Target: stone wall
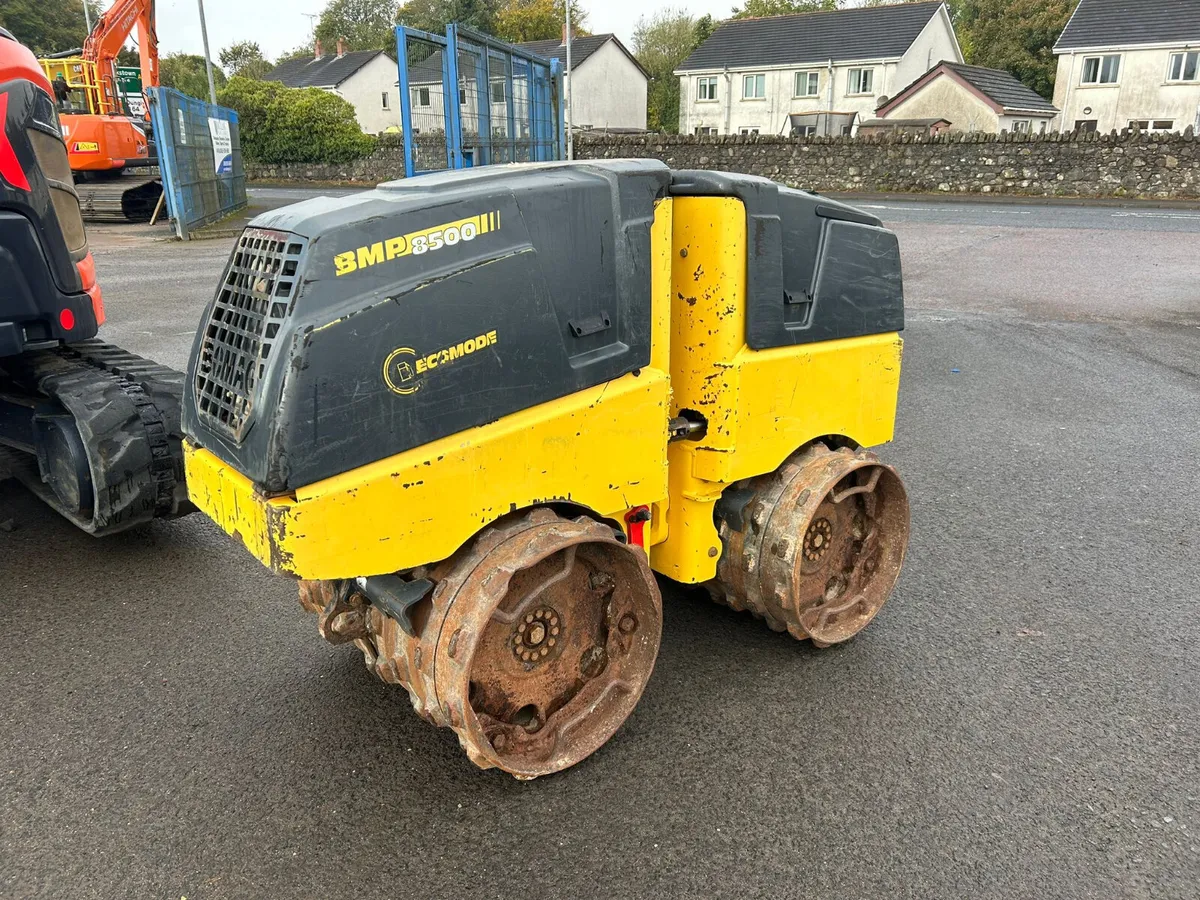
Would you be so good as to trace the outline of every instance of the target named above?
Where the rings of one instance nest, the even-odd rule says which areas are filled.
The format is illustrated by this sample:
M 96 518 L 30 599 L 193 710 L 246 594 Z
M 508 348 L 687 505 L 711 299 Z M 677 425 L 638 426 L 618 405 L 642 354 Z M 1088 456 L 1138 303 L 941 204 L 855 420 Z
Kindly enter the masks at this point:
M 337 164 L 313 163 L 269 164 L 247 161 L 244 166 L 249 181 L 272 182 L 303 182 L 365 184 L 373 185 L 405 177 L 403 142 L 398 136 L 384 135 L 379 138 L 375 151 L 370 156 L 354 161 Z M 445 148 L 444 136 L 431 135 L 424 139 L 418 138 L 418 153 L 440 153 L 444 159 Z
M 720 169 L 759 175 L 817 191 L 1010 194 L 1063 197 L 1140 197 L 1158 199 L 1200 199 L 1200 144 L 1190 128 L 1185 134 L 998 135 L 952 134 L 933 137 L 887 136 L 868 138 L 790 138 L 763 136 L 702 137 L 663 135 L 614 135 L 576 138 L 576 158 L 659 158 L 674 168 Z M 340 165 L 246 165 L 250 180 L 374 184 L 403 177 L 403 147 L 397 139 L 384 139 L 371 157 Z M 443 152 L 442 138 L 430 135 L 428 154 Z
M 791 138 L 760 136 L 705 137 L 654 135 L 583 137 L 575 141 L 577 158 L 653 157 L 675 168 L 721 169 L 759 175 L 796 186 L 826 192 L 990 193 L 1072 197 L 1140 197 L 1164 199 L 1200 198 L 1200 143 L 1190 129 L 1184 134 L 995 135 L 949 134 L 933 137 L 885 136 L 870 138 Z

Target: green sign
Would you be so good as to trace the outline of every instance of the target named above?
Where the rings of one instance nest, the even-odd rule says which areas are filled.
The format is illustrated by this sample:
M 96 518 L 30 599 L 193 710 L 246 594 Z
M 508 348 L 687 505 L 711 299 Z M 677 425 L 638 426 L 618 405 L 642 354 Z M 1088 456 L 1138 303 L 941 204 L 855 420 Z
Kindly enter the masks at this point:
M 141 67 L 117 66 L 116 70 L 118 94 L 124 102 L 129 113 L 136 116 L 143 116 L 145 112 L 145 104 L 142 91 Z

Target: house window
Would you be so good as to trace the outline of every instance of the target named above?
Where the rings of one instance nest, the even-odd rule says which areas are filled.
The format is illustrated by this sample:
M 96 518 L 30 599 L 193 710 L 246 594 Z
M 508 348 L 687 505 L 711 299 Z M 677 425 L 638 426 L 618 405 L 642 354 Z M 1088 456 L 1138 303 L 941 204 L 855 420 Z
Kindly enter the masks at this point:
M 697 101 L 715 101 L 717 98 L 717 78 L 715 77 L 702 77 L 697 79 Z
M 1191 51 L 1171 54 L 1168 75 L 1168 81 L 1175 82 L 1185 82 L 1196 81 L 1200 72 L 1200 51 Z
M 848 89 L 847 93 L 850 95 L 866 95 L 873 94 L 873 69 L 850 69 L 848 75 Z
M 1127 126 L 1131 129 L 1136 129 L 1145 132 L 1169 132 L 1173 130 L 1174 120 L 1130 120 Z
M 1015 120 L 1012 124 L 1012 132 L 1015 134 L 1029 134 L 1031 130 L 1031 120 Z
M 466 95 L 466 90 L 463 88 L 459 88 L 459 105 L 465 106 L 467 102 Z
M 430 106 L 430 88 L 419 88 L 414 90 L 414 93 L 417 105 L 422 107 L 426 107 Z
M 743 99 L 761 99 L 765 98 L 765 74 L 751 74 L 743 76 Z
M 804 137 L 813 136 L 817 135 L 817 129 L 816 125 L 799 125 L 792 128 L 792 135 Z
M 491 99 L 493 104 L 503 104 L 506 102 L 505 89 L 505 82 L 501 81 L 494 81 L 491 85 Z
M 795 97 L 815 97 L 819 95 L 819 72 L 797 72 L 795 78 Z
M 718 135 L 718 131 L 716 127 L 699 126 L 695 128 L 694 133 L 698 136 Z
M 1075 120 L 1074 131 L 1082 133 L 1095 133 L 1098 129 L 1098 120 L 1094 119 L 1088 119 L 1084 120 Z
M 1082 78 L 1082 84 L 1114 84 L 1118 81 L 1121 59 L 1120 55 L 1108 55 L 1106 56 L 1088 57 L 1084 59 Z
M 386 92 L 382 92 L 382 108 L 387 111 L 390 107 L 389 98 L 389 93 L 385 91 Z
M 739 135 L 758 135 L 760 132 L 760 127 L 756 126 L 739 127 Z

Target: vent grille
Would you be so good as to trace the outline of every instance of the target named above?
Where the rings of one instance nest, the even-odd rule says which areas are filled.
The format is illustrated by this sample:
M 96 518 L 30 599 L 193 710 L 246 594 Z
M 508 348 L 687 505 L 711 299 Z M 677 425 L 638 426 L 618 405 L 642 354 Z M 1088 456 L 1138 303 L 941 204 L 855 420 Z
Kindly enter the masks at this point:
M 299 285 L 298 273 L 307 242 L 287 233 L 251 228 L 242 232 L 204 333 L 195 383 L 198 411 L 202 420 L 240 442 L 252 423 L 257 391 L 279 331 L 292 310 Z

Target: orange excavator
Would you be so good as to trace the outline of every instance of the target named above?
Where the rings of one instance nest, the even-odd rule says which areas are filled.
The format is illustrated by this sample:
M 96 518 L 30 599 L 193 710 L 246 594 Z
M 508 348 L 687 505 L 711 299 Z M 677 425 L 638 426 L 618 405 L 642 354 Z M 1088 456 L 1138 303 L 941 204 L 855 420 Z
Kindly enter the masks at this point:
M 159 85 L 158 43 L 155 28 L 155 0 L 119 0 L 100 16 L 82 48 L 39 60 L 54 89 L 71 167 L 85 218 L 148 221 L 162 193 L 161 181 L 151 170 L 157 163 L 149 136 L 149 115 L 131 115 L 118 91 L 116 61 L 122 47 L 136 29 L 143 87 Z

